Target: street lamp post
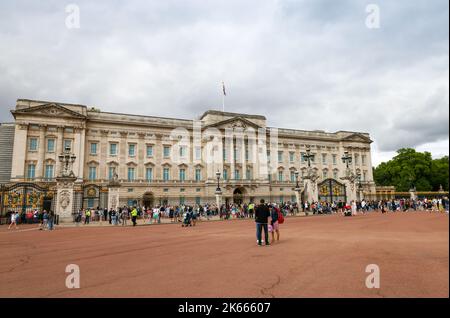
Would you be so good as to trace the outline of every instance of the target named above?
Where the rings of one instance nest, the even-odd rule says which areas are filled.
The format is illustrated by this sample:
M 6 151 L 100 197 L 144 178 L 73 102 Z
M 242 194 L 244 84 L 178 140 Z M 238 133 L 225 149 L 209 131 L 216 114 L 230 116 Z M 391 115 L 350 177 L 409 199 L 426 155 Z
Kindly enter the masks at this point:
M 296 185 L 296 189 L 295 187 L 296 191 L 298 189 L 300 189 L 299 182 L 298 177 L 299 179 L 299 172 L 297 171 L 296 170 L 294 174 L 295 175 Z
M 353 156 L 349 155 L 348 151 L 344 151 L 344 154 L 341 159 L 344 164 L 346 164 L 346 172 L 345 176 L 340 178 L 342 180 L 347 180 L 350 184 L 350 188 L 352 193 L 353 193 L 355 184 L 355 180 L 357 179 L 357 175 L 354 174 L 349 167 L 350 163 L 352 163 L 352 157 Z
M 304 177 L 303 175 L 303 180 L 309 181 L 309 187 L 307 184 L 305 187 L 305 197 L 306 195 L 305 201 L 314 201 L 315 198 L 310 196 L 308 193 L 310 191 L 314 192 L 313 197 L 316 192 L 316 181 L 319 177 L 314 169 L 312 169 L 311 164 L 311 160 L 316 156 L 313 154 L 311 154 L 310 146 L 308 144 L 306 147 L 306 153 L 303 157 L 307 160 L 308 166 L 307 173 Z
M 343 157 L 341 158 L 343 163 L 346 164 L 346 168 L 349 169 L 349 165 L 352 161 L 352 157 L 349 155 L 348 151 L 345 151 Z
M 221 174 L 220 171 L 218 171 L 216 172 L 217 184 L 216 193 L 221 193 L 220 182 L 220 178 Z
M 295 176 L 296 185 L 294 190 L 296 195 L 297 207 L 298 212 L 302 211 L 301 210 L 301 188 L 299 182 L 299 172 L 297 171 L 296 170 L 294 174 Z
M 361 194 L 362 190 L 361 175 L 362 174 L 358 171 L 356 175 L 357 183 L 358 184 L 357 189 L 357 200 L 360 201 L 362 200 Z
M 63 153 L 61 153 L 58 157 L 63 166 L 62 165 L 61 177 L 72 177 L 75 175 L 74 174 L 71 168 L 76 159 L 75 155 L 71 153 L 71 151 L 70 147 L 66 147 Z
M 311 158 L 312 160 L 314 158 L 314 154 L 311 154 L 310 146 L 308 144 L 306 147 L 306 155 L 305 153 L 304 158 L 307 160 L 308 166 L 309 169 L 311 166 Z
M 74 184 L 77 178 L 74 173 L 72 169 L 74 163 L 76 159 L 75 154 L 71 153 L 71 147 L 66 147 L 62 153 L 57 156 L 62 165 L 62 168 L 59 175 L 56 179 L 57 183 L 57 194 L 56 205 L 57 221 L 61 216 L 61 219 L 67 220 L 71 220 L 73 215 L 73 210 L 75 206 L 74 201 Z
M 215 192 L 216 198 L 216 204 L 219 212 L 220 214 L 221 204 L 221 200 L 222 192 L 220 186 L 220 178 L 221 174 L 220 171 L 217 171 L 216 173 L 217 183 L 217 187 Z

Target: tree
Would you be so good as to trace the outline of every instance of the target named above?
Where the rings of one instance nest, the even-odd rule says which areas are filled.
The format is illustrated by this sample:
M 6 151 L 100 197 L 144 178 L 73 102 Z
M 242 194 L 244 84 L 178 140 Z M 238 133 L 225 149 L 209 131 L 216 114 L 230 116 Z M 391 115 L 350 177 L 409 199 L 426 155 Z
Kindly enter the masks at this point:
M 432 159 L 431 153 L 427 152 L 422 153 L 410 148 L 402 148 L 397 151 L 397 155 L 390 161 L 381 163 L 378 167 L 374 168 L 373 172 L 375 181 L 377 185 L 387 186 L 391 185 L 395 186 L 397 191 L 407 191 L 414 186 L 419 191 L 438 191 L 441 184 L 445 190 L 448 190 L 449 164 L 449 160 L 448 156 L 438 159 Z
M 437 159 L 433 160 L 432 164 L 431 177 L 431 181 L 433 188 L 434 191 L 438 191 L 441 185 L 444 190 L 448 190 L 449 188 L 449 158 L 450 157 L 446 156 L 439 159 Z

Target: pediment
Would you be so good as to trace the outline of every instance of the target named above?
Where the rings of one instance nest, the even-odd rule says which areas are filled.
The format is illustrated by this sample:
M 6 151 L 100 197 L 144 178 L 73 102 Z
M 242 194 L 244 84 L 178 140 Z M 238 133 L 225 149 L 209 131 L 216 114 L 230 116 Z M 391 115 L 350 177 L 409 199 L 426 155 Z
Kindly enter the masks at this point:
M 354 133 L 341 139 L 343 141 L 357 142 L 372 143 L 372 140 L 369 138 L 359 133 Z
M 20 114 L 29 114 L 46 116 L 57 117 L 64 117 L 85 119 L 86 116 L 74 111 L 67 108 L 56 103 L 50 103 L 46 104 L 12 111 L 13 116 Z
M 240 128 L 245 130 L 246 129 L 250 127 L 254 129 L 262 128 L 260 126 L 250 121 L 243 117 L 238 116 L 236 117 L 230 118 L 225 120 L 214 123 L 206 126 L 205 128 L 211 127 L 215 127 L 220 129 L 233 128 L 239 129 Z

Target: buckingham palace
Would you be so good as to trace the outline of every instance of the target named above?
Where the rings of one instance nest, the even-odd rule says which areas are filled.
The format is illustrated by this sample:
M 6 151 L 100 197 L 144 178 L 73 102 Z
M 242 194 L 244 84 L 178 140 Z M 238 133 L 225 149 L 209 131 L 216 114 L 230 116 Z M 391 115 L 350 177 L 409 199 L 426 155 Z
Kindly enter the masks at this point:
M 256 201 L 262 198 L 271 202 L 318 201 L 344 201 L 375 198 L 376 191 L 372 173 L 371 140 L 368 133 L 347 131 L 327 132 L 319 130 L 312 131 L 267 127 L 266 116 L 207 110 L 195 119 L 184 119 L 106 112 L 94 107 L 83 105 L 23 99 L 19 99 L 11 112 L 15 122 L 2 125 L 2 143 L 11 145 L 10 150 L 5 147 L 2 156 L 10 155 L 11 161 L 2 171 L 2 209 L 33 208 L 43 205 L 57 209 L 56 197 L 58 185 L 68 185 L 67 180 L 58 181 L 70 163 L 70 171 L 64 176 L 70 178 L 70 192 L 64 193 L 69 210 L 91 207 L 134 205 L 140 206 L 196 204 L 214 203 L 218 189 L 223 203 L 236 203 Z M 115 193 L 115 201 L 111 204 L 111 193 Z

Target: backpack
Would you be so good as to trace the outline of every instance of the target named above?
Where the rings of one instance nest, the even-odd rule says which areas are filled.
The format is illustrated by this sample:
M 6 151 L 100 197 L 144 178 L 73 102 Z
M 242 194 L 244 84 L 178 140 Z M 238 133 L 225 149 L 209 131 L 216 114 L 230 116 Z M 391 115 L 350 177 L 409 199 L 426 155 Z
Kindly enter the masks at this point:
M 277 220 L 279 224 L 283 224 L 284 222 L 284 217 L 283 213 L 279 210 L 281 209 L 277 209 L 278 219 L 279 220 Z

